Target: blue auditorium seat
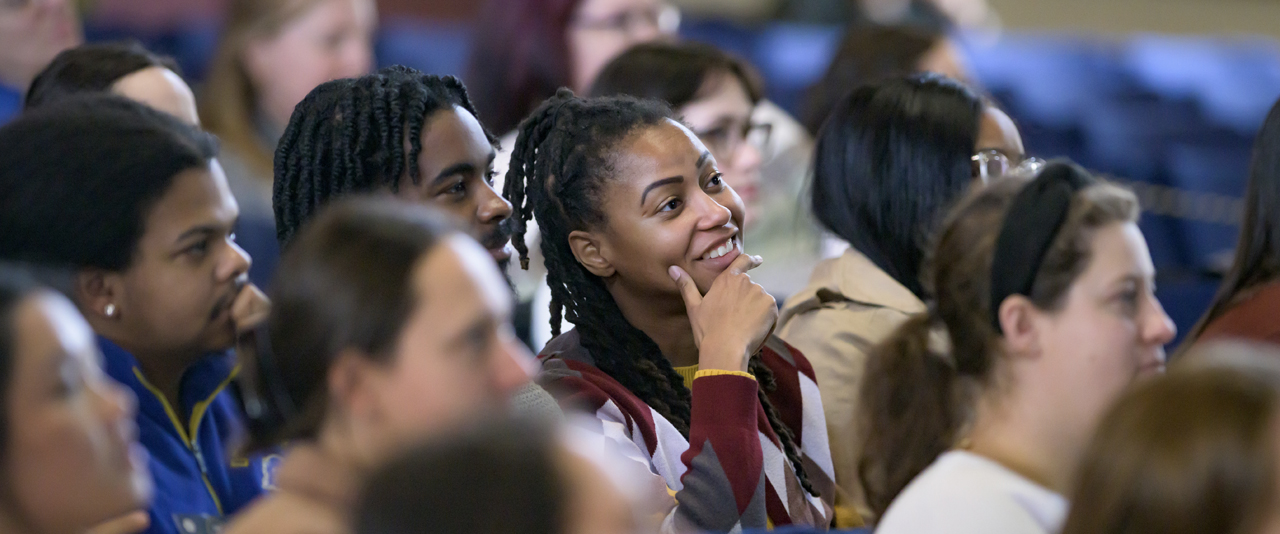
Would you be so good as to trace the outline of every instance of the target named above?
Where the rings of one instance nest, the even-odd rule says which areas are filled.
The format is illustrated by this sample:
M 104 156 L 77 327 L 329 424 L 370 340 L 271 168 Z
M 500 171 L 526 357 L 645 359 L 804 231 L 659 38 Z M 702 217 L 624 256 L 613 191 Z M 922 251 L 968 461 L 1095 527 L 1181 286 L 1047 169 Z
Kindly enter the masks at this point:
M 1176 347 L 1207 309 L 1219 285 L 1218 280 L 1201 277 L 1176 277 L 1172 280 L 1159 276 L 1156 296 L 1178 329 L 1177 337 L 1166 347 Z
M 1051 127 L 1066 128 L 1076 125 L 1082 111 L 1101 96 L 1121 91 L 1126 88 L 1116 73 L 1117 67 L 1105 46 L 1080 37 L 1037 34 L 1010 34 L 993 43 L 970 37 L 962 40 L 979 82 L 994 91 L 1002 91 L 1010 95 L 1006 105 L 1022 110 L 1023 118 Z
M 824 75 L 836 52 L 844 31 L 840 26 L 811 25 L 778 23 L 767 26 L 759 34 L 750 59 L 769 82 L 767 88 L 771 100 L 793 114 L 797 114 L 802 106 L 807 89 Z
M 1145 35 L 1131 39 L 1123 48 L 1121 56 L 1127 70 L 1135 81 L 1148 90 L 1166 97 L 1192 99 L 1202 106 L 1206 116 L 1219 124 L 1247 134 L 1253 133 L 1280 92 L 1280 45 L 1269 39 L 1255 39 Z
M 5 86 L 0 85 L 0 125 L 5 124 L 21 111 L 23 96 L 17 91 Z
M 1184 215 L 1175 219 L 1179 236 L 1189 254 L 1193 266 L 1205 270 L 1220 270 L 1224 264 L 1229 264 L 1230 255 L 1235 246 L 1239 230 L 1239 200 L 1244 196 L 1252 148 L 1244 141 L 1235 144 L 1222 146 L 1177 144 L 1171 147 L 1168 153 L 1168 173 L 1169 185 L 1176 189 L 1191 193 L 1191 201 L 1178 208 Z
M 758 34 L 757 30 L 733 22 L 717 19 L 687 19 L 682 21 L 679 31 L 682 39 L 710 44 L 726 51 L 748 59 L 755 53 Z
M 137 29 L 106 26 L 99 26 L 91 23 L 85 25 L 85 37 L 87 42 L 102 42 L 124 40 L 136 40 L 149 50 L 156 53 L 173 57 L 183 72 L 184 78 L 194 85 L 204 79 L 217 46 L 220 27 L 216 24 L 199 25 L 186 28 L 146 33 L 139 33 Z
M 376 43 L 376 54 L 380 66 L 405 65 L 430 74 L 464 76 L 472 44 L 472 30 L 468 25 L 443 22 L 428 22 L 400 19 L 386 22 L 380 29 Z

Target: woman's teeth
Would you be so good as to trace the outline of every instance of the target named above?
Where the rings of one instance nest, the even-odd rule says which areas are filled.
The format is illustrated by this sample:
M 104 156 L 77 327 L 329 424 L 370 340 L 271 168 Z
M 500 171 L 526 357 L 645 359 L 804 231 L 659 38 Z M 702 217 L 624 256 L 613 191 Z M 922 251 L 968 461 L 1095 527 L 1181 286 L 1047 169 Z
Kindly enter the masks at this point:
M 705 254 L 702 259 L 715 259 L 721 257 L 738 248 L 738 242 L 736 238 L 727 241 L 719 247 Z

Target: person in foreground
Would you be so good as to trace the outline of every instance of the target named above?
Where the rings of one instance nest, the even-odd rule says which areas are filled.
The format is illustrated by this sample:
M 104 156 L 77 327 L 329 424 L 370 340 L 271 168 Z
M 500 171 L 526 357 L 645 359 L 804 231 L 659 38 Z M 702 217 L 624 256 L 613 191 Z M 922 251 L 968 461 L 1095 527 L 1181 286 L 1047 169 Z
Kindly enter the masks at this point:
M 961 201 L 942 226 L 924 279 L 937 303 L 899 328 L 869 359 L 861 406 L 864 442 L 859 470 L 871 509 L 880 517 L 877 534 L 983 533 L 988 534 L 1037 534 L 1058 532 L 1068 508 L 1065 497 L 1088 440 L 1104 411 L 1132 382 L 1162 372 L 1165 362 L 1163 346 L 1174 337 L 1174 326 L 1154 296 L 1154 270 L 1144 238 L 1136 224 L 1138 205 L 1133 193 L 1095 178 L 1073 164 L 1058 161 L 1048 166 L 1032 181 L 1010 176 L 974 192 Z
M 253 418 L 251 451 L 289 443 L 287 456 L 279 467 L 277 489 L 229 524 L 226 533 L 349 533 L 350 516 L 358 488 L 368 472 L 420 439 L 454 431 L 486 415 L 501 413 L 512 392 L 529 381 L 534 361 L 509 327 L 510 294 L 489 254 L 470 238 L 451 227 L 439 213 L 389 198 L 367 198 L 336 203 L 296 237 L 282 259 L 282 269 L 271 290 L 275 307 L 269 322 L 269 347 L 259 351 L 243 376 L 247 410 Z
M 0 264 L 0 397 L 4 398 L 0 448 L 6 479 L 4 496 L 0 498 L 0 532 L 7 534 L 82 534 L 87 531 L 117 533 L 126 530 L 88 530 L 123 514 L 145 507 L 153 491 L 145 450 L 137 443 L 138 430 L 133 420 L 137 402 L 129 391 L 102 373 L 92 330 L 68 299 L 33 282 L 27 271 Z
M 622 489 L 599 467 L 589 451 L 583 454 L 573 433 L 558 435 L 548 428 L 498 422 L 432 441 L 390 462 L 368 478 L 355 511 L 355 534 L 638 534 L 637 524 Z
M 1217 341 L 1199 345 L 1173 364 L 1169 373 L 1127 393 L 1103 419 L 1083 459 L 1063 534 L 1272 534 L 1280 532 L 1280 370 L 1280 356 L 1274 347 Z
M 624 97 L 581 99 L 564 89 L 523 123 L 506 180 L 506 195 L 517 208 L 514 243 L 526 267 L 528 251 L 523 238 L 529 219 L 537 217 L 552 296 L 552 339 L 540 356 L 544 361 L 539 381 L 568 408 L 581 408 L 598 418 L 598 430 L 663 481 L 678 503 L 665 512 L 664 531 L 719 531 L 787 524 L 829 525 L 831 505 L 819 496 L 831 495 L 832 477 L 820 402 L 811 367 L 800 353 L 770 335 L 777 315 L 776 302 L 745 273 L 762 261 L 742 251 L 743 202 L 721 178 L 715 158 L 689 129 L 674 119 L 665 104 Z M 577 328 L 560 335 L 561 317 L 567 318 Z
M 75 271 L 69 294 L 97 335 L 107 374 L 137 395 L 140 439 L 150 454 L 149 468 L 156 486 L 148 533 L 210 533 L 272 483 L 262 458 L 233 457 L 224 445 L 243 433 L 243 411 L 226 387 L 236 374 L 236 355 L 229 350 L 264 321 L 270 307 L 263 294 L 246 281 L 250 260 L 236 244 L 232 230 L 239 212 L 217 161 L 215 139 L 176 118 L 119 96 L 102 94 L 77 96 L 60 103 L 29 111 L 0 130 L 0 259 L 46 264 Z

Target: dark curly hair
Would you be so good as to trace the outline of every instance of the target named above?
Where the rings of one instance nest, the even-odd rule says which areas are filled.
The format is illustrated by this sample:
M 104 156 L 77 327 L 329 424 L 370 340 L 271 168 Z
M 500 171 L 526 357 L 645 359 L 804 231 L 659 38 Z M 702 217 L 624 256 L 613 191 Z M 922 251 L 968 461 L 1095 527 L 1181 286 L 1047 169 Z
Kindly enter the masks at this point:
M 528 252 L 524 237 L 528 221 L 535 217 L 542 234 L 541 244 L 552 298 L 550 307 L 552 335 L 560 334 L 562 318 L 576 326 L 584 348 L 590 353 L 597 367 L 628 389 L 688 437 L 692 398 L 682 379 L 651 338 L 628 322 L 601 279 L 587 271 L 576 259 L 569 247 L 569 233 L 606 224 L 607 215 L 600 210 L 616 146 L 638 129 L 655 126 L 674 116 L 671 109 L 658 101 L 619 97 L 583 99 L 563 88 L 522 123 L 506 177 L 505 194 L 515 207 L 513 244 L 519 252 L 522 266 L 527 268 Z M 783 423 L 766 394 L 777 387 L 772 373 L 757 353 L 750 360 L 749 371 L 759 380 L 759 399 L 804 489 L 816 495 L 806 476 L 791 430 Z
M 420 179 L 418 165 L 423 127 L 433 113 L 459 106 L 476 117 L 476 111 L 461 81 L 454 77 L 429 75 L 408 67 L 392 66 L 363 77 L 331 81 L 317 87 L 297 106 L 276 150 L 274 166 L 275 174 L 273 198 L 278 240 L 283 248 L 318 209 L 338 197 L 386 188 L 397 192 L 402 177 L 406 175 L 416 184 Z M 496 138 L 486 130 L 485 136 L 496 145 Z

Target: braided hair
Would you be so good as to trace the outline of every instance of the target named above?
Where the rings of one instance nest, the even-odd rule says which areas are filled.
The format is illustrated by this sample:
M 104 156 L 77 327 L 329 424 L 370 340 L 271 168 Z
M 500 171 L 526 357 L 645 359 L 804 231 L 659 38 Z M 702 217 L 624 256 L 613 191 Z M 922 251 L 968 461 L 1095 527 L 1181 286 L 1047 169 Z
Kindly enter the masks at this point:
M 691 395 L 683 380 L 650 337 L 628 322 L 602 280 L 578 263 L 569 246 L 569 233 L 606 224 L 607 216 L 602 211 L 607 178 L 614 166 L 611 151 L 635 131 L 660 124 L 674 116 L 670 108 L 658 101 L 619 97 L 583 99 L 563 88 L 521 124 L 503 191 L 514 207 L 513 240 L 523 268 L 528 268 L 528 249 L 524 238 L 529 220 L 535 217 L 542 234 L 541 244 L 551 295 L 551 327 L 553 336 L 559 335 L 565 318 L 577 328 L 584 348 L 592 355 L 595 365 L 663 416 L 687 438 L 691 419 Z M 809 482 L 791 431 L 782 421 L 766 394 L 776 389 L 775 378 L 758 353 L 750 358 L 749 369 L 759 382 L 759 399 L 805 491 L 818 495 Z
M 401 179 L 405 174 L 416 184 L 420 182 L 418 160 L 422 150 L 421 137 L 424 125 L 433 113 L 458 106 L 475 116 L 476 112 L 461 81 L 454 77 L 429 75 L 408 67 L 392 66 L 363 77 L 330 81 L 317 87 L 298 104 L 276 150 L 273 200 L 278 240 L 283 248 L 320 207 L 339 197 L 386 188 L 393 192 L 398 191 Z M 486 130 L 488 140 L 496 145 L 497 139 Z

